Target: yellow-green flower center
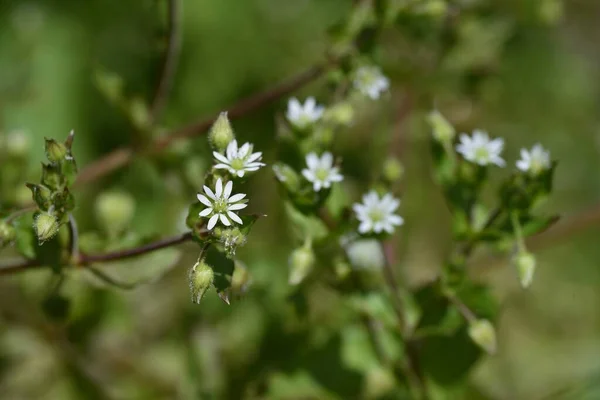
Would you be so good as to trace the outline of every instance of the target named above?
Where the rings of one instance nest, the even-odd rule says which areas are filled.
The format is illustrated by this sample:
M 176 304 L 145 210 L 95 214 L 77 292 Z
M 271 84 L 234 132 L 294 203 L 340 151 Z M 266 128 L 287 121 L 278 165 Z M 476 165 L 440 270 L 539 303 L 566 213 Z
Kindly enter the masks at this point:
M 490 153 L 488 149 L 485 147 L 480 147 L 475 150 L 475 159 L 479 161 L 485 162 L 489 161 L 490 157 Z
M 373 209 L 369 211 L 369 216 L 372 222 L 377 223 L 375 222 L 380 222 L 384 220 L 385 214 L 379 209 Z
M 232 160 L 230 164 L 232 169 L 238 170 L 242 170 L 244 167 L 244 160 L 240 158 L 235 158 L 237 159 Z
M 227 200 L 223 199 L 217 199 L 217 200 L 213 202 L 213 209 L 215 214 L 218 213 L 224 213 L 228 210 L 228 205 Z
M 329 169 L 321 168 L 319 168 L 315 170 L 315 177 L 320 181 L 326 181 L 329 175 Z

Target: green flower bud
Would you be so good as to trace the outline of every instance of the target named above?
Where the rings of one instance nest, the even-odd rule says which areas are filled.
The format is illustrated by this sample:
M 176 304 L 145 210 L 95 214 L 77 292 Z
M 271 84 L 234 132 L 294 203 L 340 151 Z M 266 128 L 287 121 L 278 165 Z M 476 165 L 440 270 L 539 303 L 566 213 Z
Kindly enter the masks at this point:
M 513 260 L 514 265 L 517 271 L 518 276 L 520 284 L 523 288 L 527 288 L 531 285 L 536 265 L 536 260 L 534 255 L 526 251 L 519 251 Z
M 272 166 L 273 171 L 278 181 L 291 193 L 295 193 L 299 190 L 301 181 L 299 176 L 296 171 L 289 166 L 282 163 L 278 163 Z
M 38 206 L 42 210 L 47 211 L 52 203 L 52 191 L 47 187 L 43 185 L 27 183 L 26 185 L 31 191 L 32 199 Z
M 325 121 L 330 122 L 337 125 L 343 126 L 347 126 L 351 125 L 353 121 L 355 116 L 355 112 L 353 107 L 350 102 L 341 102 L 336 104 L 335 104 L 325 110 L 323 117 Z
M 493 325 L 490 321 L 484 319 L 481 319 L 470 322 L 468 330 L 468 334 L 473 341 L 475 343 L 485 351 L 489 354 L 495 354 L 497 347 L 497 341 L 496 336 L 495 329 Z
M 145 131 L 149 129 L 151 124 L 151 118 L 149 109 L 144 100 L 138 97 L 132 98 L 129 104 L 128 111 L 129 117 L 132 123 L 137 129 L 141 131 Z
M 114 73 L 100 70 L 96 72 L 94 77 L 96 86 L 101 93 L 108 99 L 113 102 L 115 102 L 121 99 L 124 85 L 121 77 Z
M 129 193 L 112 191 L 114 192 L 106 192 L 98 196 L 95 205 L 96 212 L 99 223 L 106 232 L 113 234 L 123 232 L 129 225 L 134 215 L 136 206 L 134 199 Z
M 311 245 L 311 241 L 307 240 L 303 246 L 298 248 L 293 251 L 289 258 L 289 264 L 290 272 L 288 282 L 292 285 L 298 285 L 304 280 L 313 269 L 315 262 L 315 256 Z
M 450 142 L 455 138 L 456 132 L 454 128 L 443 116 L 443 115 L 436 110 L 430 112 L 427 118 L 427 120 L 432 130 L 434 138 L 438 141 L 442 143 L 446 142 Z
M 13 242 L 16 237 L 16 232 L 15 228 L 11 225 L 4 221 L 0 221 L 0 247 L 3 247 L 8 245 Z
M 227 257 L 233 258 L 238 247 L 244 245 L 247 241 L 246 237 L 239 228 L 235 227 L 230 229 L 216 229 L 214 233 L 215 237 L 217 237 L 222 244 L 225 250 Z
M 60 226 L 59 222 L 55 216 L 45 212 L 41 212 L 36 214 L 34 218 L 34 229 L 40 245 L 54 237 L 58 232 Z
M 230 142 L 235 139 L 235 136 L 227 115 L 227 112 L 221 112 L 219 116 L 212 126 L 209 133 L 209 140 L 212 146 L 218 151 L 225 151 L 225 150 Z
M 404 168 L 401 162 L 397 158 L 393 157 L 388 157 L 384 163 L 383 168 L 383 176 L 385 180 L 391 183 L 399 181 L 403 177 L 404 173 Z
M 350 264 L 356 269 L 362 270 L 377 269 L 382 269 L 385 263 L 385 259 L 380 242 L 374 239 L 360 239 L 356 240 L 350 241 L 344 246 Z
M 245 265 L 239 261 L 235 260 L 235 266 L 234 271 L 231 280 L 231 288 L 234 294 L 242 294 L 246 292 L 251 282 L 251 277 L 248 270 Z
M 29 151 L 31 142 L 30 138 L 24 131 L 20 130 L 16 130 L 9 133 L 6 138 L 4 144 L 8 155 L 15 157 L 23 157 L 27 156 Z
M 189 270 L 189 283 L 192 302 L 196 304 L 200 304 L 200 301 L 213 283 L 214 279 L 214 272 L 211 266 L 205 263 L 204 260 L 199 261 Z
M 42 183 L 51 189 L 56 189 L 60 186 L 62 181 L 62 177 L 58 166 L 50 164 L 42 164 Z
M 61 162 L 65 157 L 68 153 L 68 149 L 64 144 L 60 143 L 53 139 L 45 138 L 45 150 L 46 156 L 50 162 L 55 163 Z

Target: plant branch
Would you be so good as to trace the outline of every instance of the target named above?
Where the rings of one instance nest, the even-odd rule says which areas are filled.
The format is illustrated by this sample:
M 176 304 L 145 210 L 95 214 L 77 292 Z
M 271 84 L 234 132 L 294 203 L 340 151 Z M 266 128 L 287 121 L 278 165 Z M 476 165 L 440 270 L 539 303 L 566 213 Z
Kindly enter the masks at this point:
M 150 111 L 150 115 L 151 123 L 154 124 L 158 121 L 166 105 L 172 87 L 175 74 L 177 69 L 181 47 L 181 5 L 180 0 L 166 0 L 167 6 L 167 28 L 168 32 L 167 41 L 167 45 L 163 60 L 163 66 Z
M 246 98 L 227 108 L 228 112 L 228 117 L 232 119 L 241 117 L 293 92 L 318 78 L 333 66 L 337 64 L 337 60 L 333 59 L 322 64 L 314 66 L 292 78 L 262 92 L 257 93 Z M 107 175 L 131 162 L 135 154 L 135 150 L 130 147 L 122 147 L 111 152 L 90 164 L 79 173 L 76 185 L 88 183 Z M 202 134 L 207 131 L 219 115 L 215 115 L 195 121 L 176 129 L 157 139 L 145 151 L 151 154 L 159 152 L 177 140 Z
M 189 232 L 187 233 L 160 240 L 137 247 L 105 253 L 88 255 L 86 254 L 80 254 L 78 258 L 73 260 L 76 266 L 86 267 L 91 264 L 97 263 L 101 263 L 131 258 L 169 247 L 177 245 L 191 240 L 193 235 Z M 0 265 L 0 276 L 13 274 L 26 271 L 27 270 L 45 267 L 45 265 L 34 259 L 35 260 L 20 260 L 10 261 Z

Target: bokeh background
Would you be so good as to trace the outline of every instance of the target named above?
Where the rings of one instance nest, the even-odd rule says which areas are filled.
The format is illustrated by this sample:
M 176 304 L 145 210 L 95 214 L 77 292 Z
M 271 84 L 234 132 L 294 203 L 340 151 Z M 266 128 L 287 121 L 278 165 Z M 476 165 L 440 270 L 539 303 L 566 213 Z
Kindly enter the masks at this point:
M 440 61 L 433 55 L 439 42 L 424 23 L 418 36 L 401 23 L 384 33 L 376 59 L 393 83 L 389 95 L 358 110 L 355 125 L 336 138 L 335 150 L 344 158 L 348 200 L 366 188 L 368 171 L 378 164 L 391 144 L 399 148 L 405 168 L 402 213 L 407 221 L 397 238 L 398 266 L 407 285 L 414 286 L 433 277 L 449 248 L 449 221 L 442 197 L 432 180 L 424 115 L 433 105 L 420 97 L 434 92 L 435 105 L 462 131 L 479 127 L 507 140 L 506 159 L 512 164 L 520 149 L 541 141 L 559 162 L 554 192 L 543 210 L 580 221 L 536 246 L 539 264 L 532 288 L 523 291 L 505 259 L 481 249 L 475 256 L 472 275 L 491 284 L 503 307 L 498 323 L 499 353 L 482 359 L 470 375 L 470 393 L 442 398 L 521 399 L 600 399 L 600 261 L 596 205 L 600 200 L 600 46 L 600 3 L 594 0 L 540 1 L 461 0 L 451 5 L 483 10 L 459 21 L 453 44 Z M 375 397 L 387 378 L 379 375 L 368 346 L 361 346 L 356 326 L 346 325 L 339 295 L 325 285 L 316 285 L 307 296 L 309 313 L 300 314 L 289 297 L 287 257 L 295 245 L 271 171 L 265 168 L 239 190 L 249 193 L 251 211 L 269 215 L 257 223 L 247 245 L 237 252 L 252 275 L 252 286 L 244 298 L 226 305 L 212 291 L 199 306 L 190 303 L 186 275 L 198 252 L 192 244 L 104 268 L 125 281 L 150 280 L 130 292 L 104 286 L 80 271 L 69 274 L 60 291 L 71 303 L 67 322 L 54 323 L 41 312 L 40 305 L 51 288 L 49 271 L 34 271 L 0 280 L 0 399 L 156 398 L 202 398 L 345 399 Z M 152 138 L 138 132 L 132 122 L 136 112 L 109 101 L 99 88 L 97 74 L 108 71 L 122 79 L 125 96 L 142 104 L 152 98 L 160 72 L 165 44 L 165 1 L 69 0 L 0 0 L 0 131 L 5 144 L 28 155 L 22 170 L 26 180 L 37 181 L 45 136 L 63 139 L 72 128 L 76 131 L 75 152 L 80 168 L 119 146 L 143 145 Z M 181 0 L 181 51 L 168 104 L 159 122 L 165 131 L 226 109 L 242 98 L 274 85 L 322 61 L 329 44 L 327 29 L 347 16 L 353 5 L 350 0 Z M 130 233 L 118 239 L 121 243 L 182 232 L 187 205 L 193 202 L 211 158 L 205 135 L 176 143 L 158 155 L 136 157 L 128 166 L 78 189 L 76 215 L 88 247 L 104 236 L 94 200 L 107 191 L 129 193 L 136 205 Z M 276 116 L 286 108 L 287 96 L 233 122 L 238 137 L 264 151 L 267 164 L 275 161 Z M 17 203 L 30 199 L 22 186 L 3 186 L 0 198 Z M 294 95 L 328 98 L 323 79 L 298 90 Z M 14 257 L 13 250 L 4 249 L 0 259 Z M 341 329 L 340 340 L 329 340 Z M 416 97 L 407 108 L 406 96 Z

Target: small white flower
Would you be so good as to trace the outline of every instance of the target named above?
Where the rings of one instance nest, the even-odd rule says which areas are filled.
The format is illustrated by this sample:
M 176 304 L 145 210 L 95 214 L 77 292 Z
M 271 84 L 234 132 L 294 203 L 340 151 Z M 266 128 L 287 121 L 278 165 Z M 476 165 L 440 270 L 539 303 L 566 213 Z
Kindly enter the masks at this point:
M 400 201 L 388 193 L 381 197 L 373 190 L 363 196 L 362 203 L 353 204 L 353 208 L 360 223 L 358 230 L 360 234 L 364 234 L 370 232 L 381 233 L 383 230 L 390 234 L 394 232 L 396 226 L 403 225 L 404 219 L 393 212 L 400 206 Z
M 204 184 L 203 188 L 206 195 L 200 194 L 197 195 L 198 200 L 207 207 L 199 213 L 200 217 L 210 217 L 207 226 L 207 230 L 212 230 L 219 220 L 224 226 L 232 226 L 231 220 L 239 224 L 244 223 L 241 219 L 235 212 L 247 207 L 246 203 L 240 201 L 245 198 L 246 194 L 236 194 L 231 196 L 233 182 L 229 181 L 224 187 L 221 179 L 219 178 L 216 183 L 214 192 Z
M 365 66 L 360 68 L 356 71 L 353 83 L 355 88 L 361 92 L 362 94 L 367 96 L 374 100 L 378 99 L 382 93 L 389 89 L 390 83 L 388 78 L 384 76 L 379 68 L 375 66 Z
M 545 150 L 539 143 L 534 145 L 530 151 L 526 149 L 521 149 L 521 159 L 516 162 L 517 168 L 525 172 L 529 172 L 535 175 L 550 167 L 550 156 L 549 151 Z
M 237 140 L 232 140 L 227 146 L 225 155 L 218 153 L 220 152 L 213 151 L 213 155 L 219 163 L 218 163 L 213 167 L 219 169 L 227 169 L 233 176 L 243 177 L 246 172 L 253 172 L 266 165 L 260 161 L 262 157 L 262 152 L 252 152 L 252 146 L 250 143 L 246 143 L 238 148 Z
M 486 132 L 479 130 L 474 130 L 472 136 L 462 133 L 459 138 L 461 143 L 456 146 L 456 150 L 468 161 L 484 166 L 490 164 L 494 164 L 501 167 L 505 166 L 505 162 L 500 156 L 503 149 L 504 143 L 503 139 L 499 138 L 491 140 Z
M 308 97 L 303 105 L 295 98 L 291 98 L 289 101 L 286 116 L 289 121 L 295 126 L 301 129 L 305 128 L 320 119 L 324 112 L 324 107 L 317 104 L 314 97 Z
M 333 165 L 333 155 L 328 152 L 323 153 L 320 158 L 316 153 L 312 152 L 306 156 L 306 163 L 308 168 L 302 170 L 302 174 L 309 182 L 313 183 L 313 189 L 317 192 L 324 188 L 330 188 L 331 184 L 335 182 L 339 182 L 343 180 L 343 176 L 339 172 L 339 168 Z

